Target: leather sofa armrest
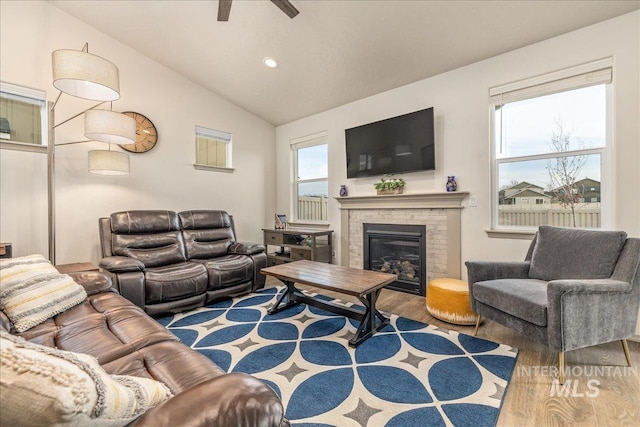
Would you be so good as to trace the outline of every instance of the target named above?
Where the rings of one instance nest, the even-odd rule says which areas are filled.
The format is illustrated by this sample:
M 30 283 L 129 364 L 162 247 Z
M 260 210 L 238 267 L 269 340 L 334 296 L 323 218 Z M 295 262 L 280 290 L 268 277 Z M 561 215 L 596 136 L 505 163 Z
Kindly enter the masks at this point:
M 111 278 L 104 273 L 93 271 L 87 272 L 78 272 L 69 274 L 73 279 L 77 283 L 84 287 L 88 295 L 106 292 L 118 292 L 113 286 Z
M 143 309 L 145 308 L 146 299 L 145 280 L 144 272 L 137 271 L 131 272 L 119 273 L 115 275 L 117 282 L 118 289 L 121 295 L 139 307 Z
M 252 293 L 264 287 L 266 282 L 266 276 L 260 271 L 267 266 L 267 254 L 263 252 L 249 256 L 253 259 L 254 277 L 252 289 Z
M 284 415 L 284 409 L 280 400 L 273 390 L 261 381 L 249 375 L 240 373 L 232 373 L 219 376 L 203 382 L 178 394 L 154 408 L 148 411 L 128 426 L 139 427 L 168 427 L 183 426 L 187 427 L 224 426 L 259 426 L 286 427 L 290 425 Z
M 228 253 L 235 254 L 252 255 L 265 252 L 265 248 L 263 245 L 254 243 L 242 242 L 236 242 L 231 245 L 228 250 Z
M 104 257 L 99 263 L 100 267 L 112 273 L 120 273 L 133 272 L 144 271 L 145 267 L 144 263 L 136 259 L 128 257 L 121 256 Z

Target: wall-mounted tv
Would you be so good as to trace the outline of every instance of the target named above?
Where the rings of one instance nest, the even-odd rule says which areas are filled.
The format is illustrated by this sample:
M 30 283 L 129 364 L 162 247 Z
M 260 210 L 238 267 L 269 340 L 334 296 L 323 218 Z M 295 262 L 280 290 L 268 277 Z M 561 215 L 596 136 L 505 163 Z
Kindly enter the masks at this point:
M 435 169 L 434 113 L 433 107 L 426 109 L 371 123 L 345 130 L 347 169 L 347 178 L 356 178 L 379 175 L 431 170 Z

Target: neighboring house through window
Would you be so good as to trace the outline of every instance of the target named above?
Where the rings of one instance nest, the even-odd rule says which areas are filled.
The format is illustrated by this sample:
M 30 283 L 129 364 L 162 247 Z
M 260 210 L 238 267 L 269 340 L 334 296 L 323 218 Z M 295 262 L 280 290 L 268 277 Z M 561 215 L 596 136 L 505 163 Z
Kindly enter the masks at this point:
M 328 218 L 328 148 L 326 134 L 322 133 L 290 141 L 293 155 L 294 188 L 293 195 L 294 221 L 311 223 L 316 222 L 326 223 Z
M 609 169 L 611 83 L 612 79 L 612 58 L 602 60 L 526 80 L 490 89 L 492 121 L 493 183 L 495 195 L 492 216 L 492 229 L 533 228 L 543 224 L 571 227 L 598 228 L 609 223 L 610 188 Z M 530 196 L 536 203 L 528 203 Z
M 196 136 L 196 168 L 203 169 L 208 169 L 224 171 L 232 171 L 231 158 L 231 147 L 232 139 L 230 133 L 196 126 L 195 130 Z

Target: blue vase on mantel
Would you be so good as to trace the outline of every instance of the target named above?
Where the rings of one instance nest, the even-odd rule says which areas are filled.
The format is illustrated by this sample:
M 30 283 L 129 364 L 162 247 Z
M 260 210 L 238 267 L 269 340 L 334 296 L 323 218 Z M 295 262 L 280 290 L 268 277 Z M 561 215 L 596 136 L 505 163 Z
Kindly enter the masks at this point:
M 448 179 L 446 185 L 446 191 L 449 192 L 453 192 L 457 190 L 457 183 L 455 179 L 455 176 L 448 176 Z
M 347 190 L 346 185 L 341 185 L 340 188 L 339 193 L 341 197 L 346 197 L 348 194 Z

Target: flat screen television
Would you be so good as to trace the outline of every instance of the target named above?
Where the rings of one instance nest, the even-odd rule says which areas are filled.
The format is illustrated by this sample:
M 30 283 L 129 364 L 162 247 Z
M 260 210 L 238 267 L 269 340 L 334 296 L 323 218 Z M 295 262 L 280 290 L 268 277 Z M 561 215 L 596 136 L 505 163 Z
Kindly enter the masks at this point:
M 432 107 L 426 109 L 371 123 L 345 130 L 347 170 L 347 178 L 357 178 L 371 176 L 430 170 L 435 170 L 434 112 Z

